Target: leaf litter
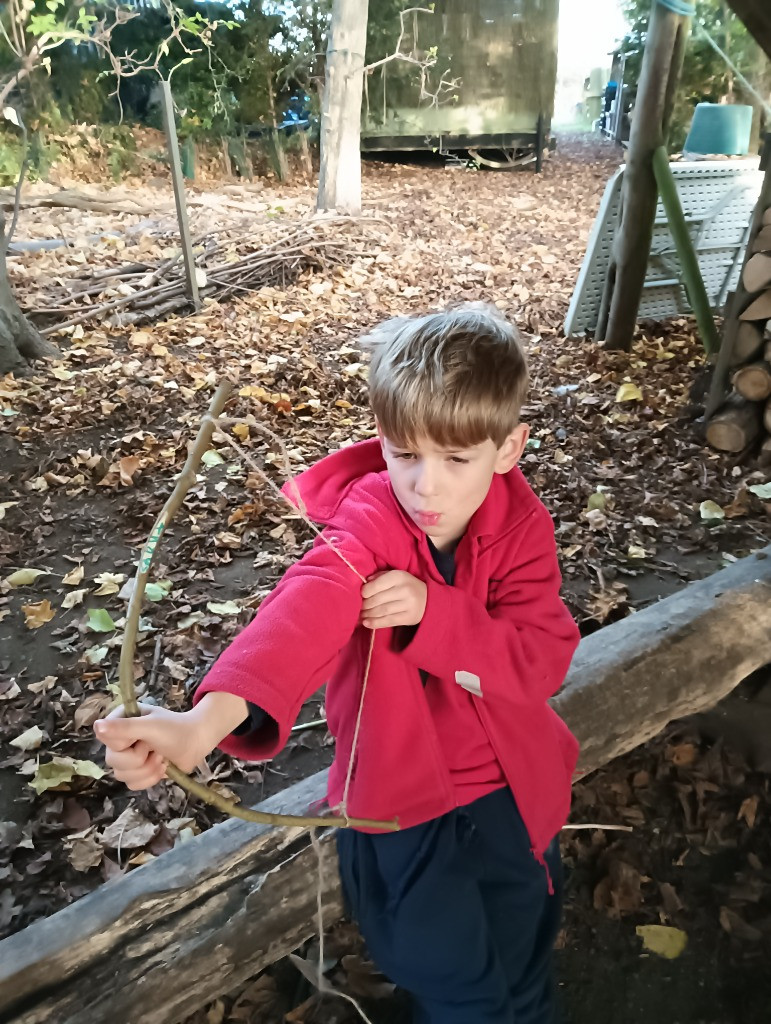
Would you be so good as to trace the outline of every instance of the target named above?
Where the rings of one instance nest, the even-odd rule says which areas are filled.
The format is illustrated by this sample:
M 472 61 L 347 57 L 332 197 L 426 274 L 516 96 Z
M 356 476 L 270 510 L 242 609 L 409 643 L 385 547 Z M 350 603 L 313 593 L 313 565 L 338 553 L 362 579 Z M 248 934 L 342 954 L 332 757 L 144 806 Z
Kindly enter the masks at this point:
M 101 751 L 88 726 L 117 701 L 117 664 L 134 561 L 186 455 L 187 445 L 216 382 L 229 375 L 239 386 L 228 415 L 264 421 L 286 443 L 295 473 L 328 451 L 374 433 L 366 406 L 366 368 L 355 339 L 384 317 L 429 310 L 451 301 L 484 300 L 496 303 L 522 329 L 533 378 L 524 418 L 533 430 L 522 468 L 553 514 L 569 607 L 587 633 L 768 542 L 767 476 L 745 462 L 706 450 L 694 426 L 705 364 L 693 322 L 686 318 L 641 327 L 631 354 L 613 353 L 584 340 L 563 338 L 562 323 L 604 184 L 618 161 L 612 148 L 564 143 L 542 176 L 449 173 L 437 168 L 366 164 L 368 214 L 358 228 L 356 250 L 334 265 L 302 269 L 292 280 L 206 300 L 199 313 L 144 325 L 93 323 L 57 334 L 62 359 L 25 378 L 0 380 L 0 400 L 16 413 L 4 419 L 0 559 L 25 583 L 0 587 L 2 738 L 7 746 L 0 773 L 22 775 L 30 798 L 3 814 L 14 814 L 0 869 L 14 884 L 13 902 L 0 911 L 1 934 L 16 930 L 125 870 L 99 839 L 131 806 L 156 832 L 133 852 L 151 857 L 181 840 L 164 826 L 187 806 L 182 792 L 164 784 L 134 798 L 100 772 Z M 216 437 L 193 487 L 160 549 L 140 627 L 136 680 L 140 697 L 183 709 L 196 683 L 310 539 L 307 530 Z M 684 893 L 626 839 L 609 839 L 603 833 L 567 838 L 565 851 L 592 876 L 586 912 L 616 920 L 641 914 L 689 931 Z M 129 235 L 138 214 L 79 213 L 85 234 L 121 229 L 124 242 L 17 254 L 10 271 L 26 304 L 45 306 L 44 277 L 82 273 L 84 256 L 92 274 L 165 244 L 163 223 Z M 277 791 L 330 761 L 329 737 L 317 729 L 296 738 L 270 766 L 245 765 L 215 753 L 208 770 L 246 801 Z M 593 775 L 591 821 L 604 809 L 640 828 L 650 812 L 645 786 L 621 786 L 626 802 L 612 801 L 618 766 Z M 232 432 L 277 483 L 285 479 L 282 455 L 244 422 Z M 729 893 L 714 919 L 728 940 L 766 929 Z M 707 791 L 690 783 L 685 805 L 713 822 L 713 841 L 728 828 Z M 748 804 L 732 825 L 748 842 L 759 833 L 748 823 L 764 813 L 765 794 L 737 791 Z M 293 223 L 311 212 L 311 186 L 264 186 L 265 196 L 288 192 Z M 19 235 L 47 232 L 56 211 L 23 211 Z M 672 766 L 655 742 L 644 749 L 649 778 Z M 40 749 L 25 753 L 9 743 L 36 725 L 43 733 Z M 217 813 L 199 806 L 189 808 L 196 831 L 211 826 Z M 201 233 L 219 228 L 227 213 L 219 207 L 210 224 L 198 217 Z M 687 856 L 696 833 L 685 831 L 678 854 Z M 320 699 L 303 708 L 303 720 L 318 718 Z M 39 865 L 32 888 L 25 880 L 30 863 Z

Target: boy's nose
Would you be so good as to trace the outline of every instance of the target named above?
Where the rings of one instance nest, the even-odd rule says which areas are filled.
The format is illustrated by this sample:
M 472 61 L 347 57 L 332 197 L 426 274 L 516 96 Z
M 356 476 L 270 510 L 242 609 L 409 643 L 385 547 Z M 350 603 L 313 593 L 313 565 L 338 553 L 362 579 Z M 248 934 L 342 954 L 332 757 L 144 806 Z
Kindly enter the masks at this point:
M 416 477 L 414 488 L 416 493 L 420 496 L 427 497 L 436 493 L 435 474 L 429 470 L 422 468 Z

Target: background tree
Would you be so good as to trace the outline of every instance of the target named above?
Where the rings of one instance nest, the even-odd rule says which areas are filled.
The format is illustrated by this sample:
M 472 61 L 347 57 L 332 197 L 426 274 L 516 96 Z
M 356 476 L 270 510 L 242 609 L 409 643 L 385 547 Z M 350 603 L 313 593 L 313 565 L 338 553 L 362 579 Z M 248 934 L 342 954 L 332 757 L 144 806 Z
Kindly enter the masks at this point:
M 16 126 L 23 134 L 25 157 L 18 177 L 14 214 L 9 231 L 0 208 L 0 373 L 23 370 L 30 360 L 56 355 L 56 348 L 44 339 L 27 319 L 14 298 L 7 274 L 7 253 L 17 218 L 26 162 L 27 134 L 21 110 L 26 104 L 34 109 L 35 97 L 30 92 L 37 76 L 52 74 L 52 55 L 66 47 L 75 50 L 84 47 L 89 55 L 97 54 L 113 77 L 113 95 L 120 105 L 119 84 L 126 79 L 138 78 L 148 71 L 160 76 L 192 61 L 193 56 L 210 48 L 212 35 L 219 23 L 206 20 L 198 10 L 188 13 L 172 6 L 171 0 L 164 0 L 159 15 L 166 30 L 155 47 L 145 54 L 121 44 L 116 35 L 119 29 L 138 18 L 138 11 L 109 5 L 101 0 L 86 5 L 80 0 L 45 0 L 45 4 L 30 0 L 9 0 L 0 17 L 0 35 L 4 43 L 0 64 L 5 73 L 0 81 L 0 107 L 7 122 Z
M 317 206 L 318 211 L 334 211 L 355 216 L 361 213 L 361 182 L 360 127 L 368 9 L 367 0 L 334 0 L 329 31 L 320 134 L 320 167 Z

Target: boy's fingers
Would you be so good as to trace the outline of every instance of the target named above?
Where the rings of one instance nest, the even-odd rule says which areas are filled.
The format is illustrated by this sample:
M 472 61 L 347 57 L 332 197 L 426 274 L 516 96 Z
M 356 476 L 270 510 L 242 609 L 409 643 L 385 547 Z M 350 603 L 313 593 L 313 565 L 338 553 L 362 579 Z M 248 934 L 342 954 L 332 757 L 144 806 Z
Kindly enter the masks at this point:
M 151 748 L 156 745 L 155 740 L 162 740 L 167 728 L 167 722 L 162 716 L 154 717 L 152 705 L 139 705 L 143 713 L 140 717 L 128 718 L 122 717 L 123 713 L 122 707 L 111 713 L 107 718 L 95 721 L 93 727 L 97 739 L 113 751 L 125 750 L 139 740 L 145 740 Z
M 145 741 L 138 741 L 129 747 L 122 750 L 108 749 L 105 760 L 115 771 L 131 771 L 143 768 L 147 765 L 154 753 Z
M 368 619 L 364 621 L 365 627 L 374 630 L 386 629 L 403 625 L 402 617 L 398 615 L 390 615 L 392 616 L 374 619 Z
M 165 777 L 165 770 L 161 769 L 154 769 L 151 771 L 146 771 L 134 773 L 116 774 L 116 778 L 127 786 L 128 789 L 136 791 L 150 788 L 158 783 L 161 779 Z
M 363 618 L 370 620 L 378 620 L 389 615 L 395 615 L 404 610 L 401 602 L 395 601 L 389 601 L 374 607 L 363 610 Z
M 362 586 L 361 594 L 365 599 L 386 591 L 391 589 L 399 583 L 397 571 L 391 570 L 371 579 Z
M 113 751 L 122 751 L 128 749 L 142 737 L 135 724 L 141 723 L 143 719 L 109 718 L 95 721 L 93 727 L 97 739 Z

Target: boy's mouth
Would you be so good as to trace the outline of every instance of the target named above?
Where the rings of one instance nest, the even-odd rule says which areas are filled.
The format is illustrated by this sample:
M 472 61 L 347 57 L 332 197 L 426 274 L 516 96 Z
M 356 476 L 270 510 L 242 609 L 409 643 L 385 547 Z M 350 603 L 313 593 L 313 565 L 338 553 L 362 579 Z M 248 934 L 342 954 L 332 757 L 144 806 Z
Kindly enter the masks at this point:
M 415 516 L 418 524 L 425 527 L 430 526 L 436 526 L 439 522 L 441 518 L 441 513 L 435 512 L 426 512 L 416 511 Z

